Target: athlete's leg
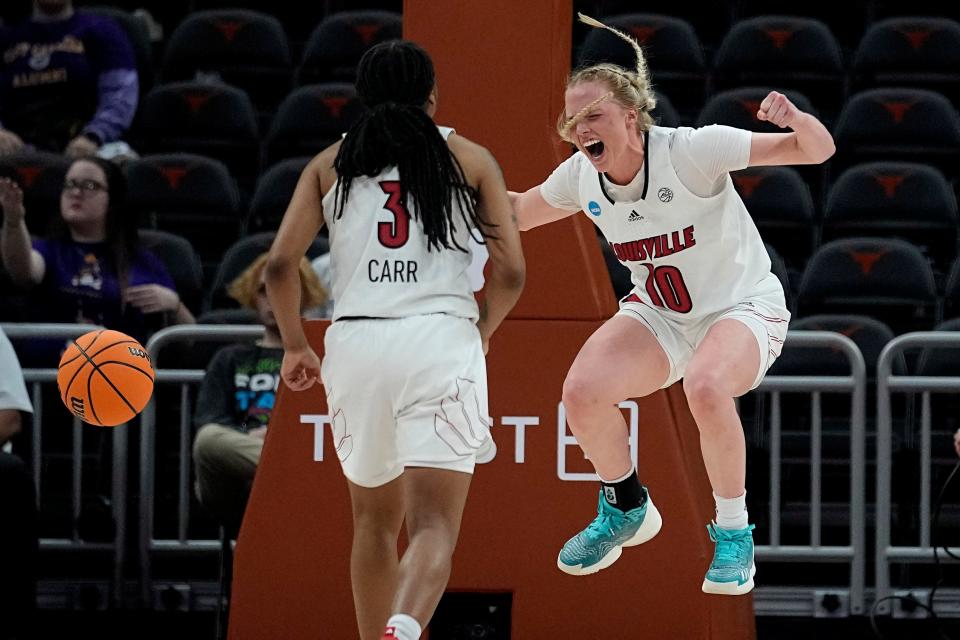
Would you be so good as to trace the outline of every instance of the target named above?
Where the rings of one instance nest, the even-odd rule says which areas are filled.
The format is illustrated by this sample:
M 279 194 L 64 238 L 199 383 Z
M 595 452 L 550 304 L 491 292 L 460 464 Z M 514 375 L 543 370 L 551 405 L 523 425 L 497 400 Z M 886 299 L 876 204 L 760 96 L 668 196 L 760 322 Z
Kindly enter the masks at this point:
M 646 321 L 641 314 L 656 313 L 648 310 L 626 310 L 607 322 L 589 338 L 579 353 L 564 383 L 563 400 L 569 424 L 580 445 L 593 464 L 603 484 L 597 507 L 597 516 L 587 527 L 565 543 L 558 557 L 558 569 L 573 575 L 587 575 L 608 567 L 620 557 L 622 548 L 647 542 L 660 531 L 661 519 L 646 490 L 640 483 L 628 445 L 628 430 L 618 405 L 623 399 L 648 395 L 666 384 L 671 373 L 670 362 L 654 331 L 663 321 L 655 316 Z M 666 334 L 670 329 L 664 324 L 659 329 Z
M 562 396 L 568 422 L 573 433 L 600 477 L 607 480 L 618 478 L 629 472 L 633 465 L 627 441 L 628 433 L 626 423 L 617 404 L 624 399 L 649 395 L 663 386 L 670 374 L 670 363 L 666 354 L 648 325 L 640 320 L 621 313 L 610 319 L 591 336 L 580 350 L 564 382 Z
M 367 488 L 348 481 L 352 503 L 354 532 L 351 559 L 351 577 L 356 614 L 361 640 L 379 640 L 391 611 L 391 607 L 397 587 L 398 571 L 397 541 L 404 514 L 403 476 L 378 487 Z
M 711 538 L 716 544 L 713 559 L 705 575 L 701 591 L 714 594 L 737 595 L 748 593 L 753 589 L 755 572 L 753 539 L 745 502 L 745 445 L 742 426 L 736 411 L 734 399 L 754 387 L 767 360 L 766 353 L 761 354 L 757 334 L 741 320 L 724 317 L 711 326 L 697 348 L 685 373 L 684 387 L 690 409 L 700 429 L 702 453 L 714 493 L 717 510 L 717 522 L 708 527 Z
M 408 615 L 417 620 L 421 627 L 425 627 L 431 618 L 449 579 L 453 554 L 459 533 L 461 518 L 473 474 L 443 469 L 407 467 L 402 477 L 405 500 L 407 506 L 406 521 L 409 544 L 400 563 L 399 580 L 391 613 Z
M 761 360 L 758 342 L 752 330 L 741 321 L 733 319 L 722 319 L 710 327 L 705 337 L 697 347 L 684 375 L 683 385 L 691 412 L 700 430 L 701 446 L 705 465 L 714 493 L 721 498 L 733 498 L 743 495 L 745 488 L 745 443 L 742 425 L 736 410 L 734 398 L 741 396 L 753 387 L 757 378 Z

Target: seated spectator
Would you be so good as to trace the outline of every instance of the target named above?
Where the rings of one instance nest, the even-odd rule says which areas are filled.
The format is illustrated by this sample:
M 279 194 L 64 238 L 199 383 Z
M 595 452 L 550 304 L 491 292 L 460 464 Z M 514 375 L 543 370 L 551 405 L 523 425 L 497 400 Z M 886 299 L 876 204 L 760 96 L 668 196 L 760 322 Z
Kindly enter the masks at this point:
M 3 524 L 0 528 L 0 548 L 3 554 L 3 564 L 0 570 L 0 638 L 12 639 L 34 637 L 30 619 L 35 608 L 36 592 L 36 571 L 38 546 L 36 494 L 33 477 L 25 463 L 18 457 L 0 449 L 0 511 L 3 515 Z M 10 342 L 0 329 L 0 435 L 0 447 L 4 448 L 21 429 L 22 413 L 33 413 L 18 360 Z
M 224 347 L 215 354 L 208 367 L 198 395 L 194 424 L 199 428 L 194 442 L 193 453 L 197 479 L 196 492 L 199 500 L 229 531 L 236 533 L 241 522 L 259 459 L 279 382 L 283 350 L 278 327 L 266 293 L 264 270 L 268 254 L 264 253 L 230 285 L 229 294 L 243 306 L 254 310 L 266 330 L 263 339 L 256 343 L 243 343 Z M 307 260 L 303 258 L 300 265 L 301 291 L 301 311 L 325 304 L 327 295 Z
M 107 161 L 93 157 L 74 161 L 67 172 L 61 199 L 61 215 L 53 220 L 56 229 L 46 238 L 31 240 L 25 221 L 22 190 L 10 179 L 0 179 L 0 203 L 4 216 L 0 242 L 3 264 L 15 284 L 27 288 L 38 287 L 36 304 L 32 305 L 33 321 L 96 324 L 123 332 L 143 342 L 153 330 L 169 324 L 194 323 L 194 316 L 180 300 L 170 275 L 159 258 L 139 245 L 137 217 L 134 212 L 126 209 L 126 181 L 119 167 Z
M 117 156 L 116 145 L 131 124 L 137 107 L 139 84 L 132 45 L 120 26 L 108 18 L 74 12 L 72 0 L 34 0 L 32 18 L 0 31 L 0 149 L 0 155 L 14 153 L 27 146 L 40 150 L 65 153 L 72 157 L 92 155 L 108 145 L 103 151 L 110 156 Z

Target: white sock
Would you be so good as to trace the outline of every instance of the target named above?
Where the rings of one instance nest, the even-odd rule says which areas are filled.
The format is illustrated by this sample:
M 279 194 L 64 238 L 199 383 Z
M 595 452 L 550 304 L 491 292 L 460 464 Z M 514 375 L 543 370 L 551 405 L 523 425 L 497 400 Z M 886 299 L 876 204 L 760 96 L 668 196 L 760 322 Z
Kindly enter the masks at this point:
M 395 614 L 387 621 L 386 635 L 389 637 L 394 637 L 398 640 L 419 640 L 422 630 L 418 622 L 410 616 L 405 614 Z
M 745 491 L 741 496 L 734 498 L 723 498 L 714 494 L 716 509 L 716 522 L 718 527 L 730 530 L 745 529 L 748 525 L 748 514 L 745 502 Z

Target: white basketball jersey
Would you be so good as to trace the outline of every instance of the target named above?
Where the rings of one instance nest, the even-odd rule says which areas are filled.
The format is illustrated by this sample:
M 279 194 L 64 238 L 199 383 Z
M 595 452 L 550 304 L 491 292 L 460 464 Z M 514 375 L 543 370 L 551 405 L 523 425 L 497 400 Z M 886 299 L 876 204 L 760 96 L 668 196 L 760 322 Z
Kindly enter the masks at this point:
M 701 197 L 689 191 L 679 180 L 670 158 L 670 149 L 676 129 L 653 126 L 645 137 L 644 186 L 640 200 L 633 202 L 614 202 L 607 193 L 604 177 L 588 162 L 582 162 L 579 183 L 579 198 L 583 211 L 600 229 L 621 262 L 631 270 L 635 288 L 632 295 L 681 322 L 691 321 L 712 313 L 731 308 L 748 297 L 779 291 L 783 295 L 782 286 L 771 270 L 771 262 L 758 232 L 727 173 L 723 190 L 711 197 Z
M 399 173 L 396 167 L 390 167 L 375 178 L 364 176 L 353 179 L 342 217 L 335 217 L 335 186 L 326 194 L 322 202 L 325 220 L 329 230 L 334 311 L 333 320 L 343 317 L 370 317 L 393 318 L 442 313 L 475 320 L 478 316 L 478 308 L 472 292 L 468 271 L 471 264 L 470 234 L 456 210 L 453 216 L 457 228 L 450 234 L 465 251 L 453 249 L 428 250 L 427 239 L 414 202 L 401 203 Z M 439 127 L 445 141 L 454 129 Z

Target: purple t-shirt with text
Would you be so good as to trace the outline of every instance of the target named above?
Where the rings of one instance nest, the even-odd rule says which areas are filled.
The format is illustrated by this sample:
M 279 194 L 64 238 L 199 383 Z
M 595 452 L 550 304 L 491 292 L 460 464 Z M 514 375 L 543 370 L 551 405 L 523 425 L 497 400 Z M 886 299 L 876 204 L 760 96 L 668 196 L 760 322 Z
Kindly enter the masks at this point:
M 48 22 L 29 20 L 0 32 L 0 125 L 20 135 L 26 143 L 45 150 L 61 151 L 71 139 L 83 133 L 89 133 L 102 142 L 117 140 L 130 125 L 137 105 L 138 81 L 133 50 L 128 37 L 114 21 L 104 17 L 77 12 L 67 19 Z
M 132 305 L 122 306 L 120 285 L 116 271 L 110 263 L 108 246 L 104 243 L 81 243 L 68 240 L 33 239 L 33 248 L 42 255 L 46 266 L 44 279 L 37 293 L 37 320 L 52 322 L 87 322 L 123 332 L 143 342 L 147 339 L 151 323 L 148 318 Z M 164 264 L 150 251 L 141 248 L 129 266 L 129 285 L 156 284 L 175 290 L 175 285 Z

